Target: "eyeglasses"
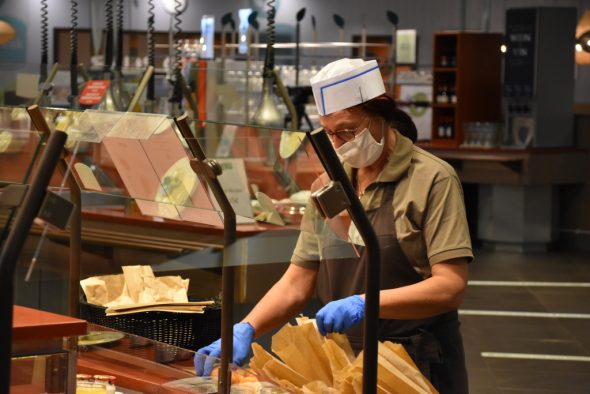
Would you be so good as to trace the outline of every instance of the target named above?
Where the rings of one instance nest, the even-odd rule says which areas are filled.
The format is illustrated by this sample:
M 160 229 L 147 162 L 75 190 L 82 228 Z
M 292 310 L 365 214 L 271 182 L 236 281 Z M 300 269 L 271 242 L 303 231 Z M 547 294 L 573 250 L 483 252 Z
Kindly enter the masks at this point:
M 365 130 L 361 128 L 367 118 L 366 116 L 361 122 L 359 126 L 355 128 L 351 129 L 343 129 L 332 132 L 327 130 L 325 130 L 328 136 L 333 140 L 337 137 L 344 142 L 348 142 L 353 140 L 358 133 L 360 128 L 361 130 Z M 370 118 L 369 123 L 366 128 L 370 127 Z

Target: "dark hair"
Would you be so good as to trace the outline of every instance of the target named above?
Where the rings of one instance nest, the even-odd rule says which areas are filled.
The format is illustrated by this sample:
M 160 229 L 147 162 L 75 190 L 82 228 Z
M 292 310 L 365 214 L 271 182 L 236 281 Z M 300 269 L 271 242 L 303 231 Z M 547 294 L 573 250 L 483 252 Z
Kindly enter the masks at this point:
M 417 129 L 411 117 L 405 112 L 397 107 L 394 99 L 387 94 L 383 94 L 361 104 L 362 108 L 371 114 L 380 116 L 386 120 L 404 136 L 416 143 L 417 138 Z

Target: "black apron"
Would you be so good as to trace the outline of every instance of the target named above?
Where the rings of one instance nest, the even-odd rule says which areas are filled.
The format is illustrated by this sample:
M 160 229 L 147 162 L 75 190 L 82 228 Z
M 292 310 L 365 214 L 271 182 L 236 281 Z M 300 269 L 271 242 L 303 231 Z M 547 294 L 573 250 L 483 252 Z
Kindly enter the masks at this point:
M 457 311 L 453 311 L 432 317 L 416 320 L 391 320 L 379 319 L 379 341 L 388 340 L 402 344 L 420 370 L 442 394 L 447 393 L 457 394 L 468 393 L 467 377 L 462 340 L 460 332 Z M 364 247 L 356 246 L 361 258 L 342 257 L 350 255 L 351 243 L 332 238 L 326 240 L 322 252 L 323 259 L 319 272 L 317 288 L 318 298 L 323 304 L 353 295 L 365 293 L 365 273 L 368 257 Z M 422 281 L 422 279 L 405 256 L 397 240 L 392 205 L 395 183 L 386 183 L 381 206 L 366 212 L 377 234 L 381 252 L 380 285 L 382 290 L 410 285 Z M 355 351 L 360 351 L 363 343 L 363 326 L 361 322 L 346 333 Z

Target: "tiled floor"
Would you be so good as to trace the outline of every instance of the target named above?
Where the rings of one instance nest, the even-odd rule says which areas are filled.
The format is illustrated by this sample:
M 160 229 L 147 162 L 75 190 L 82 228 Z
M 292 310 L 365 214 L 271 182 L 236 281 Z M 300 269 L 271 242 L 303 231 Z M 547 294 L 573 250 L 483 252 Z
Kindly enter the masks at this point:
M 465 301 L 461 308 L 461 318 L 470 382 L 470 394 L 510 393 L 527 394 L 557 394 L 590 393 L 590 254 L 574 253 L 517 254 L 477 251 L 476 260 L 470 267 L 470 284 Z M 541 314 L 531 317 L 507 316 L 492 316 L 488 311 L 536 312 Z M 503 285 L 486 285 L 480 281 L 537 282 L 553 282 L 543 285 L 507 283 Z M 564 287 L 562 282 L 573 282 L 575 287 Z M 556 356 L 568 356 L 561 360 L 555 360 Z M 554 318 L 548 314 L 562 314 Z

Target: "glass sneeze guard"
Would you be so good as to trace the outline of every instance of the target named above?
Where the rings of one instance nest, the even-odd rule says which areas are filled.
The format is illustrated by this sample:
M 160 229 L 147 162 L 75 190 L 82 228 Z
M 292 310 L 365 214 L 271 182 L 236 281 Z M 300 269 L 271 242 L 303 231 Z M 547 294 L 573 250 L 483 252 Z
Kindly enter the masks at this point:
M 83 192 L 83 212 L 106 213 L 122 219 L 133 217 L 152 218 L 163 226 L 173 223 L 188 224 L 187 230 L 193 226 L 222 230 L 223 217 L 205 182 L 191 167 L 192 156 L 185 141 L 180 135 L 172 118 L 161 115 L 103 112 L 93 110 L 79 111 L 44 108 L 44 116 L 51 129 L 65 131 L 69 136 L 64 159 Z M 357 257 L 356 249 L 349 240 L 347 229 L 350 222 L 346 215 L 327 221 L 319 217 L 309 202 L 310 190 L 323 184 L 323 169 L 304 133 L 295 131 L 210 122 L 194 122 L 195 136 L 209 158 L 216 160 L 223 170 L 220 182 L 239 218 L 239 226 L 254 226 L 270 238 L 260 238 L 259 244 L 236 244 L 231 250 L 231 264 L 242 267 L 289 262 L 298 235 L 306 234 L 319 240 L 340 240 L 344 247 L 338 253 L 345 259 Z M 20 284 L 21 288 L 46 287 L 54 270 L 60 270 L 54 257 L 60 242 L 44 242 L 42 253 L 51 265 L 33 276 L 33 282 Z M 183 273 L 199 266 L 206 269 L 220 266 L 219 261 L 201 264 L 199 252 L 185 252 L 169 256 L 170 262 L 186 262 L 182 267 Z M 83 272 L 91 272 L 96 261 L 117 271 L 109 257 L 104 258 L 97 249 L 86 246 L 82 262 Z M 52 188 L 66 197 L 68 192 L 62 175 L 56 173 Z M 291 240 L 288 244 L 273 242 L 273 234 L 288 234 Z M 166 265 L 166 260 L 154 264 L 154 271 Z M 132 264 L 144 263 L 136 260 L 127 260 Z M 195 286 L 205 286 L 196 279 Z M 54 298 L 58 299 L 62 296 L 57 291 Z M 195 277 L 202 278 L 201 271 Z
M 105 112 L 90 110 L 80 112 L 45 109 L 44 113 L 56 130 L 63 130 L 68 134 L 67 151 L 68 168 L 76 178 L 83 193 L 118 200 L 142 215 L 204 224 L 216 226 L 221 224 L 220 218 L 202 182 L 190 167 L 186 149 L 175 130 L 173 119 L 162 115 L 125 112 Z
M 25 108 L 17 107 L 0 107 L 0 193 L 9 185 L 25 185 L 30 183 L 35 163 L 39 155 L 43 141 L 42 136 L 36 131 L 32 131 L 30 125 L 30 120 Z M 8 229 L 14 216 L 14 209 L 17 207 L 0 207 L 0 232 L 2 235 L 0 239 L 0 246 L 6 237 Z

